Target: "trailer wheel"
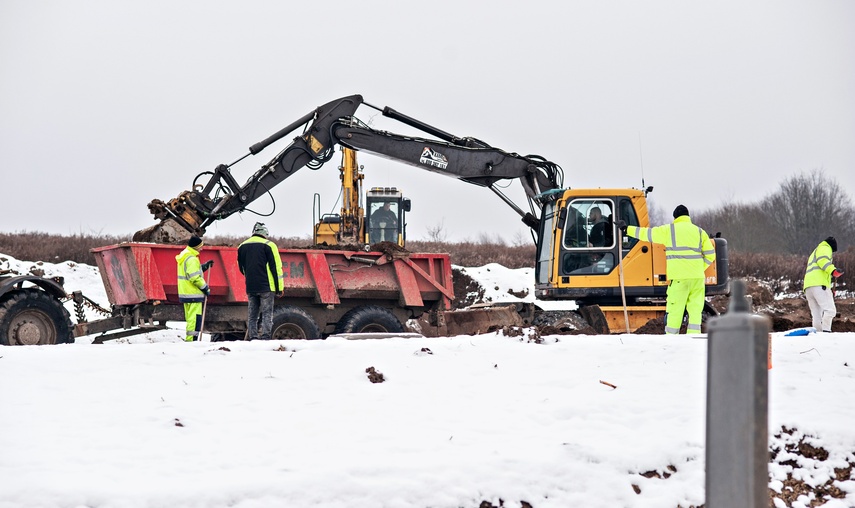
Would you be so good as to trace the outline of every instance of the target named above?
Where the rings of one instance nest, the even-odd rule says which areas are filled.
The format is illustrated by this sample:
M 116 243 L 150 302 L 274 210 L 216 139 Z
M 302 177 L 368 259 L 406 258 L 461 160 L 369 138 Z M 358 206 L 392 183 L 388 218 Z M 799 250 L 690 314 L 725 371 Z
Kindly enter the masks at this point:
M 274 309 L 273 324 L 271 335 L 271 339 L 276 340 L 301 339 L 316 339 L 321 338 L 320 329 L 311 316 L 305 310 L 292 306 L 284 306 Z
M 237 341 L 244 340 L 244 334 L 228 333 L 215 333 L 211 335 L 211 342 L 230 341 Z
M 389 310 L 375 306 L 364 306 L 355 308 L 347 312 L 338 323 L 336 329 L 336 333 L 399 333 L 404 332 L 404 327 L 394 315 Z
M 0 301 L 0 345 L 34 345 L 53 344 L 73 342 L 72 327 L 69 313 L 60 302 L 43 291 L 36 289 L 25 289 L 15 292 Z

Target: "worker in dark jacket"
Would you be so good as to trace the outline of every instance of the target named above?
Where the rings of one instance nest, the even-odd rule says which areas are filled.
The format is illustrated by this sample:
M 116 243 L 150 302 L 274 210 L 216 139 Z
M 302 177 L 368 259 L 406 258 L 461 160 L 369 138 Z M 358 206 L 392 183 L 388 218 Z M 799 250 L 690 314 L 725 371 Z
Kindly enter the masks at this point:
M 837 249 L 837 242 L 835 238 L 830 236 L 821 242 L 810 255 L 807 263 L 803 286 L 812 316 L 812 325 L 818 332 L 830 332 L 833 319 L 836 315 L 836 306 L 834 302 L 834 297 L 831 287 L 832 277 L 842 277 L 843 271 L 836 268 L 832 260 L 832 255 Z
M 267 239 L 268 231 L 264 223 L 255 223 L 253 230 L 253 235 L 242 243 L 238 249 L 238 262 L 240 271 L 245 277 L 248 302 L 248 320 L 247 327 L 249 340 L 261 339 L 266 340 L 271 339 L 274 295 L 283 296 L 284 286 L 284 277 L 278 247 L 271 241 Z M 261 319 L 261 329 L 260 336 L 258 330 L 259 318 Z

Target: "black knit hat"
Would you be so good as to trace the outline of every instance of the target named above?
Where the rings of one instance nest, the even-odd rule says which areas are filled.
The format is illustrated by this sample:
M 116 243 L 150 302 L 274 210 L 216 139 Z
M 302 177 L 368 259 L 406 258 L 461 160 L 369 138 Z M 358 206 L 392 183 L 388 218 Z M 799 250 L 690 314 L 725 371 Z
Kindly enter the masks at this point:
M 836 252 L 837 250 L 837 243 L 836 239 L 832 236 L 828 236 L 824 241 L 829 244 L 832 250 L 832 252 Z
M 673 216 L 675 219 L 681 216 L 688 216 L 689 214 L 687 207 L 681 204 L 682 205 L 679 205 L 674 209 Z
M 195 236 L 193 236 L 189 239 L 188 244 L 188 246 L 194 248 L 195 248 L 202 245 L 203 244 L 203 240 L 199 237 Z

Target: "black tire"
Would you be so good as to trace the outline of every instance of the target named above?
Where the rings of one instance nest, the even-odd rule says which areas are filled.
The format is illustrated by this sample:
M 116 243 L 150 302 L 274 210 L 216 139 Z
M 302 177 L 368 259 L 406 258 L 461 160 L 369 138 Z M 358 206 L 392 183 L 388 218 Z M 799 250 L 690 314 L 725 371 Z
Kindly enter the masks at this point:
M 610 333 L 608 322 L 601 308 L 597 305 L 586 305 L 579 308 L 579 312 L 588 324 L 599 334 L 605 335 Z
M 73 342 L 72 325 L 69 313 L 60 302 L 44 291 L 32 288 L 28 288 L 6 295 L 0 302 L 0 345 L 40 345 L 66 343 Z
M 274 311 L 273 322 L 271 334 L 271 339 L 275 340 L 302 339 L 317 339 L 321 338 L 321 333 L 319 328 L 315 321 L 307 312 L 300 308 L 292 306 L 277 307 Z
M 244 340 L 244 334 L 228 333 L 215 333 L 211 335 L 211 342 L 231 341 L 235 341 Z
M 707 333 L 707 328 L 709 320 L 719 315 L 715 308 L 710 305 L 709 302 L 705 302 L 705 304 L 702 313 L 702 324 L 701 322 L 702 329 L 702 333 Z
M 346 313 L 338 323 L 336 329 L 336 333 L 400 333 L 404 332 L 404 327 L 391 311 L 377 306 L 365 306 L 352 309 Z

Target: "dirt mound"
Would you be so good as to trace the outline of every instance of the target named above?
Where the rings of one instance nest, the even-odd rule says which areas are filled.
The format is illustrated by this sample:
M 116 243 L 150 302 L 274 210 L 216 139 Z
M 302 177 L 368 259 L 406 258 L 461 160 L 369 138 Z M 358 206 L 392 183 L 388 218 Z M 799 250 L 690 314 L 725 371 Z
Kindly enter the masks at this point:
M 460 309 L 469 307 L 476 303 L 482 302 L 485 294 L 485 289 L 476 281 L 467 274 L 457 268 L 452 269 L 453 287 L 455 298 L 452 304 L 453 309 Z

